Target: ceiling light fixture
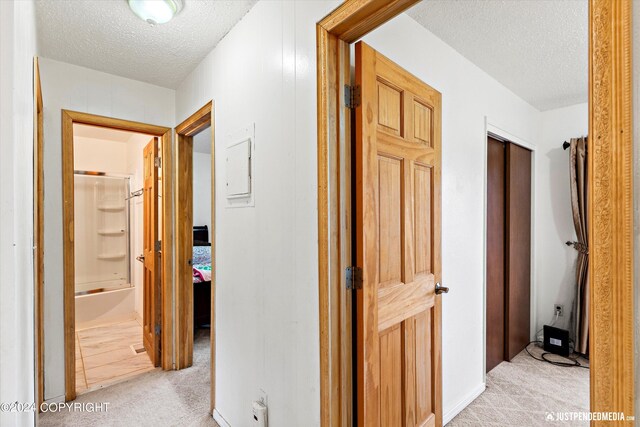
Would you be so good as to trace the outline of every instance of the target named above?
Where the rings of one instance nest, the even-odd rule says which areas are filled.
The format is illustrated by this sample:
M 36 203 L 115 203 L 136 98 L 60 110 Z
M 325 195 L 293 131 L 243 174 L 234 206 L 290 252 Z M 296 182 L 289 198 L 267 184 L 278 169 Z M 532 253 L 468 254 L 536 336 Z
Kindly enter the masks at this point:
M 129 8 L 140 18 L 152 25 L 168 23 L 183 7 L 183 0 L 128 0 Z

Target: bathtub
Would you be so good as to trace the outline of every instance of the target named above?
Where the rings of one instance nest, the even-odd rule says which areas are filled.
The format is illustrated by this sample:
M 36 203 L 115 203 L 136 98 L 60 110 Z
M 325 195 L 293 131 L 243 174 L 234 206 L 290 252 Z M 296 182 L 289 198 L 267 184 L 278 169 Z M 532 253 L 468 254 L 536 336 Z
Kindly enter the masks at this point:
M 84 329 L 122 321 L 136 319 L 137 315 L 135 307 L 135 286 L 126 288 L 90 294 L 80 295 L 75 297 L 75 324 L 76 330 Z

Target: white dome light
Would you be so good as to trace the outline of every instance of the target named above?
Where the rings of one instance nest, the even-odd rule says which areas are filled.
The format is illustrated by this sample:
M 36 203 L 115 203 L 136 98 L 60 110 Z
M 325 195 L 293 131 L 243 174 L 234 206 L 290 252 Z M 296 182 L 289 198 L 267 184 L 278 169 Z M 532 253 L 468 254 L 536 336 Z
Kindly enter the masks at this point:
M 183 5 L 182 0 L 128 0 L 129 8 L 139 17 L 152 25 L 161 24 L 168 22 L 182 9 Z

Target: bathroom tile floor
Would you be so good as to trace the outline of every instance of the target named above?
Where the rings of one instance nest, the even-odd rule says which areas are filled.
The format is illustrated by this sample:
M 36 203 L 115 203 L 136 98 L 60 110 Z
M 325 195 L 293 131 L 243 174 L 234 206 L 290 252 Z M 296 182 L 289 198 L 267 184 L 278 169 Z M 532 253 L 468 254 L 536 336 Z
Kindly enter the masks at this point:
M 142 327 L 137 320 L 129 320 L 108 325 L 81 330 L 76 330 L 76 393 L 78 394 L 97 389 L 155 369 L 146 352 L 136 353 L 133 348 L 142 348 Z

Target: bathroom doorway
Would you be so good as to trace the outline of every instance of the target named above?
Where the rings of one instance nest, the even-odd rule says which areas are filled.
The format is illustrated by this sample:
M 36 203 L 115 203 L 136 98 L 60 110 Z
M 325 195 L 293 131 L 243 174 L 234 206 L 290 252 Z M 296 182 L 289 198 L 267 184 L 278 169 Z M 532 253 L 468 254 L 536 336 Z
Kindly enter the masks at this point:
M 154 162 L 158 149 L 157 137 L 147 134 L 81 124 L 73 124 L 74 157 L 74 224 L 75 332 L 76 394 L 97 389 L 154 369 L 159 363 L 159 335 L 155 335 L 155 285 L 160 255 L 155 245 L 162 216 L 158 209 L 158 162 Z
M 101 388 L 149 371 L 160 365 L 164 368 L 171 363 L 170 349 L 160 352 L 160 345 L 169 327 L 162 328 L 170 318 L 163 308 L 170 300 L 170 293 L 163 289 L 172 283 L 161 280 L 170 255 L 162 251 L 170 247 L 164 222 L 169 202 L 164 196 L 170 188 L 163 180 L 162 159 L 170 139 L 170 130 L 166 128 L 67 111 L 63 111 L 63 164 L 65 315 L 65 399 L 74 400 L 76 395 Z

